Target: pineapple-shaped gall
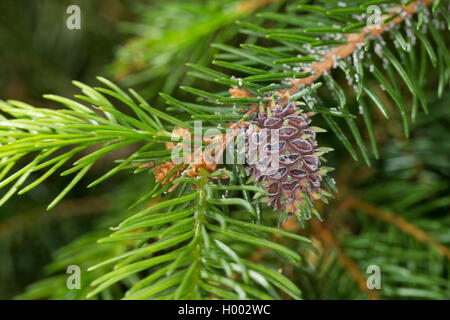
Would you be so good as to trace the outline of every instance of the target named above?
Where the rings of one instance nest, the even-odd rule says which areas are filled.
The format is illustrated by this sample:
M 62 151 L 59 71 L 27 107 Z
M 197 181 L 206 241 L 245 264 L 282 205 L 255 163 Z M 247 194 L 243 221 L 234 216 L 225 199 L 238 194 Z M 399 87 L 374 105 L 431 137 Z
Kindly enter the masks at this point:
M 255 119 L 250 122 L 247 131 L 246 139 L 247 153 L 247 174 L 252 176 L 256 181 L 261 183 L 267 191 L 267 203 L 278 209 L 291 213 L 300 214 L 311 210 L 313 201 L 323 197 L 320 187 L 322 177 L 326 172 L 321 167 L 319 156 L 326 151 L 317 147 L 316 134 L 317 129 L 309 126 L 311 113 L 306 113 L 296 107 L 296 103 L 289 103 L 285 107 L 277 106 L 273 109 L 269 109 L 265 112 L 260 112 Z

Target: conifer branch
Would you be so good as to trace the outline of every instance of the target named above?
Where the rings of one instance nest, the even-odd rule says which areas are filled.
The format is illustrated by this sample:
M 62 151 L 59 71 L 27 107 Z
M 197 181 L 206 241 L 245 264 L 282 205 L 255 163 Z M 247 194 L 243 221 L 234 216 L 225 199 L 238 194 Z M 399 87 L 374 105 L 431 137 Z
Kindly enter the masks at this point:
M 410 223 L 398 215 L 388 211 L 377 208 L 367 202 L 349 196 L 342 204 L 342 210 L 359 210 L 373 217 L 394 225 L 401 231 L 410 235 L 420 242 L 426 243 L 432 246 L 442 255 L 450 260 L 450 249 L 422 230 L 418 227 Z

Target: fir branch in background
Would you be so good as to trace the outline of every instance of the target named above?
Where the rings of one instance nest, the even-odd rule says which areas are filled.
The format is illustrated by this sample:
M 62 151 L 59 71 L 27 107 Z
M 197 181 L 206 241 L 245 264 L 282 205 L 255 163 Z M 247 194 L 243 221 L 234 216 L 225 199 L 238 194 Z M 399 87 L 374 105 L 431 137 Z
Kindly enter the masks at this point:
M 75 78 L 81 81 L 91 81 L 100 73 L 104 72 L 104 66 L 113 56 L 112 47 L 125 40 L 125 36 L 116 29 L 116 24 L 127 16 L 127 8 L 136 1 L 127 0 L 93 1 L 80 0 L 76 3 L 83 8 L 83 19 L 90 22 L 85 24 L 82 29 L 75 32 L 66 28 L 63 20 L 54 18 L 65 16 L 67 7 L 70 3 L 66 1 L 43 0 L 36 2 L 20 0 L 18 1 L 1 1 L 0 6 L 2 17 L 0 24 L 0 40 L 5 46 L 0 53 L 0 60 L 9 62 L 3 64 L 0 70 L 1 99 L 10 98 L 31 101 L 41 101 L 42 94 L 50 91 L 55 92 L 72 92 L 70 81 Z M 42 72 L 45 72 L 46 80 L 42 81 Z

